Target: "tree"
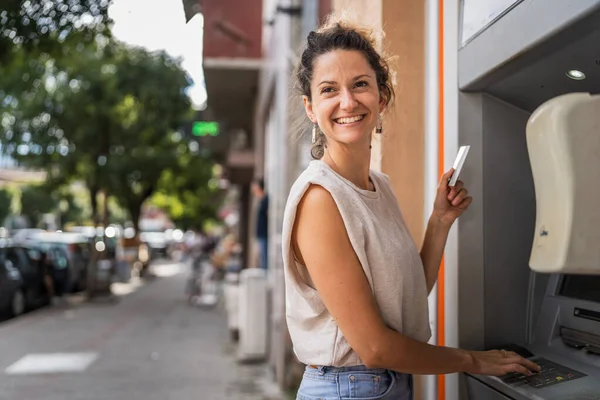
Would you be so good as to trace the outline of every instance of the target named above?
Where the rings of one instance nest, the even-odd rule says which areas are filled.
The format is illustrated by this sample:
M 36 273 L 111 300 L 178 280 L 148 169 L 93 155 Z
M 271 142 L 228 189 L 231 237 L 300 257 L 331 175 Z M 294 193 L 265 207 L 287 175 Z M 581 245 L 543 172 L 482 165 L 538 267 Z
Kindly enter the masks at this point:
M 115 197 L 120 204 L 129 211 L 133 224 L 137 231 L 142 206 L 158 188 L 158 183 L 164 171 L 177 168 L 181 160 L 193 152 L 191 146 L 178 131 L 192 115 L 191 103 L 185 92 L 189 84 L 187 76 L 178 63 L 163 52 L 151 53 L 138 47 L 115 53 L 115 69 L 120 72 L 116 75 L 118 87 L 126 93 L 117 104 L 115 111 L 117 117 L 108 134 L 114 137 L 114 149 L 106 157 L 106 166 L 111 179 L 108 185 L 111 195 Z
M 48 54 L 42 54 L 37 58 L 31 58 L 27 63 L 27 54 L 23 51 L 18 53 L 19 57 L 15 59 L 7 69 L 13 75 L 12 82 L 18 81 L 20 76 L 33 76 L 33 84 L 25 88 L 15 85 L 11 86 L 12 92 L 8 94 L 13 101 L 5 105 L 3 116 L 3 140 L 7 144 L 5 151 L 9 153 L 25 166 L 34 168 L 45 169 L 52 186 L 59 187 L 66 185 L 75 180 L 83 180 L 90 191 L 93 218 L 97 221 L 96 197 L 100 189 L 99 171 L 94 166 L 102 137 L 102 124 L 107 120 L 107 111 L 101 108 L 104 104 L 100 102 L 98 108 L 94 102 L 105 96 L 106 78 L 100 71 L 103 64 L 104 50 L 94 45 L 92 49 L 84 49 L 71 59 L 64 57 L 59 60 L 51 58 Z M 106 98 L 108 102 L 114 99 Z
M 105 42 L 111 38 L 110 26 L 112 22 L 108 16 L 109 0 L 4 0 L 0 12 L 0 121 L 2 134 L 2 152 L 17 154 L 33 152 L 37 157 L 28 159 L 28 166 L 43 167 L 47 165 L 47 158 L 40 155 L 54 156 L 56 144 L 51 143 L 46 146 L 33 142 L 29 139 L 41 130 L 46 131 L 36 137 L 41 138 L 44 133 L 50 135 L 61 134 L 61 129 L 49 121 L 53 115 L 52 111 L 60 111 L 60 103 L 56 104 L 48 95 L 56 81 L 67 77 L 54 67 L 64 59 L 72 61 L 83 51 L 90 48 L 96 49 L 98 42 Z
M 178 158 L 179 162 L 177 166 L 171 169 L 164 171 L 158 183 L 158 190 L 152 198 L 151 203 L 163 209 L 177 225 L 184 229 L 195 228 L 200 228 L 210 221 L 216 219 L 217 210 L 222 200 L 222 192 L 219 188 L 214 174 L 215 164 L 209 156 L 191 153 Z
M 8 150 L 24 165 L 46 169 L 52 186 L 59 187 L 76 180 L 84 181 L 89 191 L 93 218 L 97 225 L 100 221 L 97 197 L 100 192 L 115 197 L 120 205 L 128 210 L 136 227 L 142 205 L 153 193 L 164 170 L 177 166 L 178 158 L 191 150 L 177 129 L 191 116 L 191 105 L 185 91 L 189 84 L 186 75 L 177 62 L 163 52 L 152 53 L 113 42 L 100 41 L 71 56 L 55 60 L 41 56 L 35 63 L 44 67 L 35 69 L 38 84 L 21 93 L 19 99 L 7 105 L 3 120 L 3 134 Z M 31 68 L 34 62 L 15 64 L 14 69 Z
M 11 59 L 15 49 L 21 49 L 30 54 L 37 54 L 46 53 L 51 55 L 60 54 L 66 51 L 64 43 L 68 37 L 77 36 L 77 43 L 81 46 L 85 46 L 95 40 L 95 36 L 99 33 L 110 37 L 110 26 L 111 22 L 108 16 L 109 0 L 3 0 L 0 12 L 0 65 Z
M 136 228 L 143 203 L 159 189 L 163 195 L 185 198 L 186 210 L 180 216 L 186 220 L 196 221 L 200 215 L 210 215 L 217 206 L 204 198 L 213 192 L 206 190 L 212 174 L 194 175 L 188 172 L 212 164 L 205 158 L 197 158 L 199 151 L 197 143 L 188 141 L 178 130 L 192 115 L 190 103 L 185 92 L 190 83 L 177 61 L 160 52 L 154 53 L 120 44 L 111 39 L 109 29 L 111 21 L 107 17 L 108 0 L 9 0 L 0 17 L 3 27 L 0 33 L 0 49 L 4 46 L 10 54 L 0 66 L 0 139 L 3 144 L 2 150 L 13 155 L 22 165 L 46 170 L 50 187 L 62 188 L 75 181 L 82 181 L 88 189 L 92 218 L 97 225 L 101 220 L 98 196 L 112 197 L 129 213 Z M 189 186 L 181 180 L 183 176 L 190 180 Z M 187 208 L 196 210 L 190 213 Z
M 0 119 L 3 143 L 2 151 L 26 159 L 25 166 L 46 169 L 47 165 L 55 166 L 57 154 L 64 155 L 65 147 L 62 137 L 64 130 L 56 121 L 57 117 L 64 109 L 61 101 L 65 91 L 59 89 L 65 84 L 76 84 L 60 66 L 82 64 L 75 62 L 81 58 L 88 62 L 91 54 L 98 54 L 99 44 L 109 42 L 111 36 L 110 27 L 112 23 L 108 16 L 109 0 L 4 0 L 0 16 Z M 56 187 L 78 174 L 72 172 L 82 166 L 77 163 L 64 161 L 62 170 L 48 167 L 49 172 L 62 172 L 62 179 L 50 175 Z

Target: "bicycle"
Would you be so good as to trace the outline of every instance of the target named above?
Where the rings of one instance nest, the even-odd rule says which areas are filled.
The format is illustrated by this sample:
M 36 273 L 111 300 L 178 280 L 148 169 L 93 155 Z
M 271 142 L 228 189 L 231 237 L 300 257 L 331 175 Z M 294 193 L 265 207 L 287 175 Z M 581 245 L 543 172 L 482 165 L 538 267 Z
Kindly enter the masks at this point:
M 191 269 L 191 273 L 186 282 L 186 287 L 185 292 L 188 297 L 188 303 L 194 306 L 202 294 L 202 263 L 205 257 L 195 254 L 197 255 L 192 255 Z

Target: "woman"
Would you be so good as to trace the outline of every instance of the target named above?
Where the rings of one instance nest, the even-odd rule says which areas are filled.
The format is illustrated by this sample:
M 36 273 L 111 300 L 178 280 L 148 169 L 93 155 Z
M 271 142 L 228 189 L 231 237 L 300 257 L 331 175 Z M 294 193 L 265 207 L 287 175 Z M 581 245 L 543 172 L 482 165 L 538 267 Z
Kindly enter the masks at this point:
M 343 21 L 328 23 L 318 31 L 310 33 L 296 73 L 297 85 L 302 93 L 306 114 L 313 124 L 313 161 L 292 187 L 284 216 L 283 239 L 288 327 L 298 359 L 307 366 L 297 397 L 302 400 L 363 398 L 361 399 L 412 399 L 412 374 L 440 374 L 464 372 L 499 376 L 513 371 L 529 374 L 538 370 L 538 366 L 513 352 L 495 351 L 479 352 L 429 345 L 430 331 L 426 296 L 434 286 L 448 233 L 453 223 L 468 207 L 472 200 L 460 180 L 454 188 L 447 187 L 452 168 L 441 177 L 432 214 L 429 221 L 422 249 L 418 252 L 405 224 L 387 176 L 369 169 L 372 132 L 381 133 L 381 115 L 393 100 L 394 94 L 387 62 L 374 48 L 374 40 L 367 31 L 358 29 Z

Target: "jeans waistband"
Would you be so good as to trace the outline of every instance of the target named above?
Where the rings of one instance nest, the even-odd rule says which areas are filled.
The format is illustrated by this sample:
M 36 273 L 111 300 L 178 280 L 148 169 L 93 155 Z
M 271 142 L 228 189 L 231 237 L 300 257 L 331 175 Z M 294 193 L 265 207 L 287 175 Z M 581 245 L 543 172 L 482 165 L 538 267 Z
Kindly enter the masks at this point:
M 316 373 L 323 375 L 326 373 L 332 373 L 355 372 L 365 372 L 367 371 L 375 373 L 380 373 L 387 370 L 384 368 L 369 368 L 364 365 L 353 366 L 343 367 L 321 366 L 315 365 L 307 365 L 306 370 L 311 372 Z

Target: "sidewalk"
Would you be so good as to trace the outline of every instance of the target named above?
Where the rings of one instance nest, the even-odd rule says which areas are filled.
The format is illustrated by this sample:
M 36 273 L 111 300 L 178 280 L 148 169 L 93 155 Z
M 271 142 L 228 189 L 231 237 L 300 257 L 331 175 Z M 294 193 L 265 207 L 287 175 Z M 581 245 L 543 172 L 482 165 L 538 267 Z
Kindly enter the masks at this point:
M 49 308 L 0 324 L 0 395 L 0 399 L 57 400 L 104 400 L 109 399 L 148 400 L 284 400 L 273 388 L 266 365 L 238 365 L 234 358 L 235 347 L 229 340 L 224 312 L 216 309 L 206 310 L 188 306 L 184 292 L 187 270 L 181 265 L 169 264 L 157 268 L 157 278 L 137 286 L 133 292 L 123 295 L 117 303 L 76 303 L 69 309 Z M 93 354 L 91 364 L 78 372 L 47 372 L 43 374 L 29 373 L 11 376 L 6 370 L 27 356 L 55 354 Z

